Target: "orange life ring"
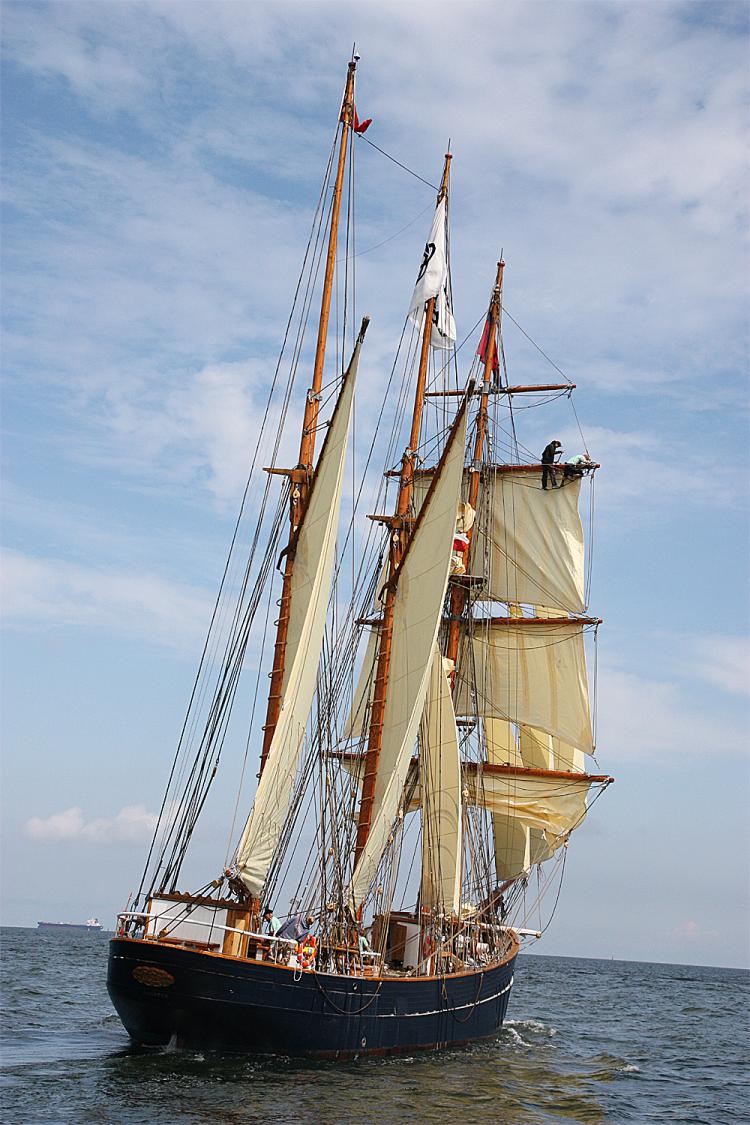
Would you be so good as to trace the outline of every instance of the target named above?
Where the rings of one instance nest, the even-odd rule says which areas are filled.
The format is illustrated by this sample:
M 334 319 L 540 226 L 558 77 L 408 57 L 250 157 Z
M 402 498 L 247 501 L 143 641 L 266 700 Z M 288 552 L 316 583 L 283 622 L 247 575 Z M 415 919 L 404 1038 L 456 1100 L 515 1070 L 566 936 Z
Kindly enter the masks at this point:
M 310 934 L 298 941 L 296 949 L 296 957 L 298 965 L 305 970 L 313 966 L 316 958 L 316 940 L 313 934 Z

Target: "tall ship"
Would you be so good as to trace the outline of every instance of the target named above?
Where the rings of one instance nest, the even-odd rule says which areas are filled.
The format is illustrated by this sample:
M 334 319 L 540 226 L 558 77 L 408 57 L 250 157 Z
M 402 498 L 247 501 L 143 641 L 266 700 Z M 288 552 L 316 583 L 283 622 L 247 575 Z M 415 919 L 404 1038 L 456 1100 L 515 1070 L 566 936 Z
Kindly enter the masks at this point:
M 596 465 L 586 450 L 562 463 L 557 440 L 532 455 L 518 436 L 526 405 L 568 407 L 574 385 L 567 381 L 512 384 L 503 343 L 503 261 L 498 262 L 474 331 L 460 344 L 454 322 L 449 233 L 451 155 L 445 157 L 425 249 L 390 373 L 366 357 L 367 318 L 355 319 L 355 155 L 367 139 L 355 106 L 353 57 L 280 361 L 269 376 L 247 488 L 139 889 L 119 918 L 109 954 L 108 991 L 123 1024 L 137 1043 L 338 1058 L 448 1047 L 497 1036 L 507 1010 L 519 948 L 540 935 L 560 887 L 570 836 L 612 779 L 596 769 L 586 655 L 601 621 L 589 613 L 580 492 L 592 487 Z M 229 850 L 202 876 L 194 857 L 211 846 L 219 822 Z

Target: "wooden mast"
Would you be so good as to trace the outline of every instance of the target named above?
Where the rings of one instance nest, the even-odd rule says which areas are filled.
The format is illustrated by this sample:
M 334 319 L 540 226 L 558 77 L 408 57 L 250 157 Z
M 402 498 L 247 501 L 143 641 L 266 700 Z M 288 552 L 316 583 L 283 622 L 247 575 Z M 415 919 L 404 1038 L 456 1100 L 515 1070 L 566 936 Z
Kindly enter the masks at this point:
M 408 513 L 411 497 L 424 400 L 431 336 L 436 299 L 432 297 L 426 303 L 419 364 L 409 444 L 403 455 L 395 515 L 387 520 L 391 528 L 388 581 L 381 625 L 376 674 L 358 820 L 354 862 L 356 867 L 369 836 L 382 739 L 382 733 L 390 667 L 395 593 L 390 584 L 406 547 L 410 523 Z M 452 155 L 447 152 L 437 202 L 437 206 L 447 195 Z
M 505 263 L 501 260 L 497 265 L 497 271 L 486 324 L 486 338 L 482 387 L 476 427 L 476 436 L 470 475 L 468 502 L 476 512 L 480 483 L 480 469 L 488 417 L 488 406 L 496 355 L 496 333 L 500 320 L 502 305 L 502 284 Z M 464 608 L 467 592 L 463 586 L 455 583 L 451 592 L 450 619 L 446 655 L 453 662 L 454 672 L 459 650 L 461 616 Z M 469 540 L 467 559 L 469 555 L 474 527 L 466 533 Z
M 294 548 L 295 534 L 303 516 L 311 476 L 328 331 L 328 327 L 338 239 L 338 232 L 349 134 L 353 119 L 354 95 L 354 80 L 357 61 L 356 57 L 349 62 L 345 89 L 340 116 L 341 130 L 336 177 L 334 187 L 330 228 L 312 381 L 306 400 L 303 421 L 298 464 L 289 474 L 292 485 L 292 500 L 290 508 L 290 531 L 287 551 L 269 692 L 259 775 L 263 772 L 280 711 L 291 600 L 291 587 L 294 568 Z

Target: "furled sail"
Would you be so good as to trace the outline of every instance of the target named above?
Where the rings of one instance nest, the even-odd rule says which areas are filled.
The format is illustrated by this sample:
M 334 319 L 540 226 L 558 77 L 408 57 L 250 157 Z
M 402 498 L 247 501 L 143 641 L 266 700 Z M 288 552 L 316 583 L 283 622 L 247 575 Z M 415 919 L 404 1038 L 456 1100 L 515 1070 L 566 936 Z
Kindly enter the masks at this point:
M 431 664 L 426 701 L 420 731 L 419 769 L 422 812 L 422 876 L 420 902 L 422 906 L 436 907 L 448 912 L 459 913 L 461 884 L 461 845 L 462 823 L 461 798 L 461 764 L 455 714 L 453 707 L 451 689 L 440 652 L 436 645 Z
M 450 348 L 456 341 L 456 329 L 450 299 L 446 229 L 447 211 L 447 199 L 444 195 L 437 205 L 409 309 L 409 318 L 417 327 L 421 326 L 426 302 L 435 297 L 435 306 L 430 341 L 432 347 L 441 349 Z
M 400 806 L 410 759 L 426 697 L 431 662 L 439 627 L 448 574 L 463 467 L 467 412 L 465 403 L 445 452 L 441 471 L 425 500 L 404 557 L 397 571 L 388 687 L 370 832 L 352 877 L 351 892 L 356 904 L 362 901 L 374 877 Z
M 252 809 L 237 849 L 236 864 L 239 877 L 254 895 L 260 893 L 284 824 L 293 788 L 306 726 L 314 695 L 332 577 L 344 471 L 354 392 L 362 338 L 355 347 L 323 445 L 296 542 L 287 643 L 282 706 Z
M 459 663 L 460 676 L 456 701 L 456 713 L 460 715 L 481 715 L 510 721 L 538 729 L 588 753 L 594 753 L 583 638 L 584 625 L 573 620 L 547 625 L 521 619 L 488 619 L 476 624 L 473 640 L 465 639 Z

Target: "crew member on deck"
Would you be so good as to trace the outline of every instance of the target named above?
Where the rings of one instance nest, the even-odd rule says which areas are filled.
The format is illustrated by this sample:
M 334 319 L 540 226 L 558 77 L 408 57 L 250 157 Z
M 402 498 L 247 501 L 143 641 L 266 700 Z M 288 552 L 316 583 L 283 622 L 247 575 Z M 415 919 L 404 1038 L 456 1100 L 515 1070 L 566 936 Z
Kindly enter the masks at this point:
M 271 907 L 267 906 L 263 914 L 263 921 L 266 927 L 265 932 L 271 936 L 271 940 L 265 952 L 265 959 L 278 960 L 279 944 L 275 939 L 281 927 L 281 922 L 275 915 Z
M 263 915 L 263 920 L 267 928 L 266 932 L 272 936 L 277 936 L 281 928 L 281 921 L 275 916 L 271 907 L 267 906 Z
M 313 915 L 307 915 L 306 918 L 301 915 L 297 915 L 289 918 L 281 927 L 277 935 L 282 938 L 294 939 L 299 941 L 308 935 L 311 931 L 315 920 Z
M 553 488 L 558 487 L 555 478 L 555 471 L 553 467 L 555 461 L 559 459 L 563 451 L 561 442 L 557 440 L 552 440 L 545 448 L 541 455 L 542 473 L 542 488 L 546 490 L 548 486 L 547 483 L 549 477 Z

